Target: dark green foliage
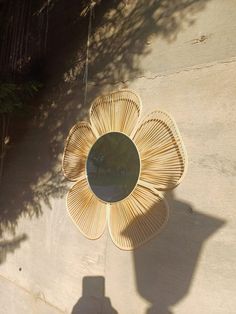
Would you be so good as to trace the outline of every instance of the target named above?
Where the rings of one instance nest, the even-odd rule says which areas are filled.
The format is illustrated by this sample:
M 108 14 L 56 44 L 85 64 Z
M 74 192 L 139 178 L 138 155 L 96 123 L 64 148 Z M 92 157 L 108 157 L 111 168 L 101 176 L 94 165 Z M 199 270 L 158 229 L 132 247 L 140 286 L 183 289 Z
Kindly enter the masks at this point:
M 34 81 L 30 81 L 23 83 L 19 84 L 11 83 L 0 83 L 0 114 L 6 113 L 11 113 L 26 109 L 27 101 L 37 92 L 41 86 L 42 85 L 38 82 Z

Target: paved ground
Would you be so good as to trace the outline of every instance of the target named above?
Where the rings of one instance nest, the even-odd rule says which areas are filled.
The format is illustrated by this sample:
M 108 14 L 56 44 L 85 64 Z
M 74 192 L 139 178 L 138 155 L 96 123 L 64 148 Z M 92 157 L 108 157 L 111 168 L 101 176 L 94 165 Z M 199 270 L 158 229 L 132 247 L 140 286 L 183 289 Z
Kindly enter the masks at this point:
M 107 90 L 113 90 L 119 87 L 129 87 L 140 93 L 143 101 L 143 113 L 159 108 L 166 110 L 174 116 L 184 139 L 189 157 L 189 169 L 184 181 L 174 192 L 167 194 L 171 210 L 169 223 L 161 234 L 143 247 L 133 252 L 123 252 L 114 246 L 107 231 L 98 241 L 89 241 L 80 234 L 66 213 L 65 194 L 69 185 L 61 176 L 59 163 L 64 139 L 70 127 L 79 119 L 86 119 L 89 106 L 83 105 L 83 93 L 80 81 L 75 79 L 76 68 L 66 70 L 63 77 L 67 82 L 57 86 L 49 93 L 43 94 L 39 101 L 48 106 L 29 125 L 16 127 L 21 137 L 9 150 L 1 196 L 0 285 L 0 313 L 7 314 L 37 313 L 42 314 L 76 313 L 163 314 L 169 313 L 182 314 L 234 314 L 236 306 L 235 290 L 236 260 L 235 239 L 236 231 L 235 206 L 236 146 L 235 142 L 236 104 L 236 6 L 235 0 L 187 1 L 151 1 L 148 8 L 144 1 L 128 2 L 126 6 L 104 17 L 105 24 L 98 30 L 93 40 L 98 46 L 92 48 L 88 100 Z

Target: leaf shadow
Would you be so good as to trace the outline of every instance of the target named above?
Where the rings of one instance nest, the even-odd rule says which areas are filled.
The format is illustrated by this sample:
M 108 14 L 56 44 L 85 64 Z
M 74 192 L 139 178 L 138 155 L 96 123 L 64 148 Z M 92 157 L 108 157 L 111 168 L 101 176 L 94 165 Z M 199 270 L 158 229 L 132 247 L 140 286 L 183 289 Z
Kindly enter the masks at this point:
M 32 75 L 42 78 L 44 87 L 39 95 L 33 100 L 34 106 L 34 112 L 28 117 L 16 117 L 11 121 L 10 136 L 1 186 L 0 203 L 0 238 L 7 232 L 15 236 L 18 224 L 22 216 L 31 219 L 40 217 L 44 210 L 53 209 L 53 199 L 64 197 L 68 189 L 68 184 L 61 171 L 61 161 L 65 140 L 71 127 L 79 120 L 88 120 L 89 102 L 105 90 L 107 82 L 113 90 L 116 86 L 117 81 L 123 82 L 134 79 L 143 72 L 140 62 L 143 57 L 151 53 L 149 42 L 153 38 L 163 38 L 168 42 L 174 41 L 181 30 L 195 22 L 196 13 L 204 9 L 208 0 L 162 0 L 156 1 L 152 0 L 147 4 L 145 0 L 135 1 L 102 1 L 95 7 L 92 28 L 89 62 L 89 77 L 88 102 L 84 104 L 84 92 L 85 86 L 83 82 L 88 26 L 88 16 L 82 17 L 80 13 L 84 7 L 79 1 L 73 0 L 68 7 L 66 0 L 52 0 L 48 11 L 49 19 L 47 50 L 43 60 L 35 60 L 35 68 L 33 63 Z

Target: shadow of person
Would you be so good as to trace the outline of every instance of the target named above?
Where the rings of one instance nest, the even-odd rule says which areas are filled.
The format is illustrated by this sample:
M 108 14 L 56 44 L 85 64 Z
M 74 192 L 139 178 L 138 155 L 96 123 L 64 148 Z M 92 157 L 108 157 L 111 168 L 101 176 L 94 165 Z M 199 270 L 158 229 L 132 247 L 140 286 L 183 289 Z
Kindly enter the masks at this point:
M 118 314 L 118 312 L 112 307 L 110 299 L 107 297 L 105 297 L 105 278 L 101 276 L 87 276 L 83 278 L 82 296 L 74 306 L 71 314 Z
M 168 195 L 168 202 L 170 209 L 170 218 L 165 228 L 162 233 L 140 248 L 134 250 L 133 255 L 136 278 L 137 289 L 140 295 L 151 303 L 146 313 L 149 314 L 168 314 L 172 313 L 171 308 L 185 296 L 186 296 L 191 286 L 191 282 L 202 247 L 205 241 L 224 224 L 224 221 L 214 217 L 193 210 L 189 204 L 175 199 L 173 193 Z M 132 238 L 132 227 L 136 222 L 134 221 L 125 229 L 124 234 Z

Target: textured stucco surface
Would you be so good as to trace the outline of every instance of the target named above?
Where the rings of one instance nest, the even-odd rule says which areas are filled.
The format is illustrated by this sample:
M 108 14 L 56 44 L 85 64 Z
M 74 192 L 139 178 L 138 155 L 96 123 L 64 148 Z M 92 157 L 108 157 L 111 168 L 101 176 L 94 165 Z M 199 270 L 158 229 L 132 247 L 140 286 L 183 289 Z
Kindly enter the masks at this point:
M 200 10 L 184 12 L 186 17 L 195 21 L 187 25 L 183 24 L 174 38 L 169 39 L 162 36 L 151 36 L 148 40 L 148 53 L 139 56 L 136 61 L 140 71 L 123 77 L 116 75 L 117 85 L 109 85 L 109 76 L 103 80 L 103 85 L 95 86 L 97 76 L 93 74 L 96 69 L 92 69 L 88 93 L 89 100 L 101 92 L 121 87 L 128 87 L 138 91 L 143 101 L 143 114 L 157 108 L 167 111 L 174 117 L 182 135 L 189 157 L 189 166 L 187 175 L 181 185 L 167 196 L 170 206 L 170 219 L 164 231 L 157 237 L 135 252 L 123 252 L 113 245 L 107 231 L 98 241 L 89 241 L 82 236 L 66 214 L 65 193 L 51 193 L 52 188 L 49 181 L 54 179 L 50 175 L 50 162 L 46 163 L 44 176 L 38 175 L 37 186 L 48 186 L 48 203 L 38 187 L 33 187 L 30 191 L 37 191 L 41 209 L 39 215 L 20 215 L 15 228 L 16 244 L 11 246 L 12 235 L 8 232 L 4 232 L 0 243 L 0 313 L 7 314 L 36 313 L 45 314 L 74 313 L 109 313 L 130 314 L 164 314 L 168 313 L 183 314 L 235 314 L 236 302 L 235 294 L 236 256 L 235 244 L 236 228 L 235 210 L 236 198 L 234 190 L 236 183 L 236 146 L 235 135 L 236 111 L 236 2 L 232 0 L 223 1 L 213 0 L 207 1 Z M 34 128 L 28 131 L 14 149 L 18 152 L 17 156 L 9 162 L 15 179 L 12 185 L 31 187 L 32 183 L 27 181 L 36 166 L 42 160 L 33 158 L 37 145 L 42 146 L 44 161 L 51 158 L 47 145 L 53 145 L 54 138 L 44 144 L 47 129 Z M 69 119 L 65 111 L 59 125 L 65 124 L 63 135 L 57 134 L 61 149 L 68 129 L 80 116 L 80 105 L 75 106 L 75 99 L 83 99 L 83 94 L 76 91 L 69 100 L 60 100 L 62 105 L 66 101 L 69 109 L 73 106 L 76 114 Z M 10 198 L 19 197 L 20 193 L 11 195 L 11 185 L 9 185 L 7 198 L 12 206 Z M 52 115 L 48 125 L 57 125 L 56 117 Z M 16 199 L 14 206 L 24 206 L 23 202 Z M 88 109 L 84 108 L 85 117 Z

